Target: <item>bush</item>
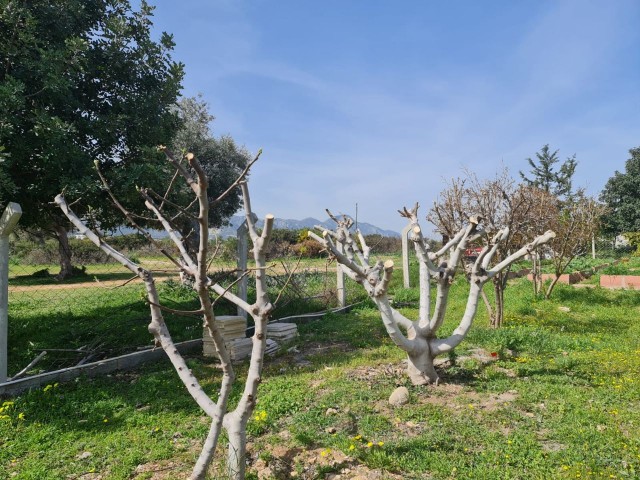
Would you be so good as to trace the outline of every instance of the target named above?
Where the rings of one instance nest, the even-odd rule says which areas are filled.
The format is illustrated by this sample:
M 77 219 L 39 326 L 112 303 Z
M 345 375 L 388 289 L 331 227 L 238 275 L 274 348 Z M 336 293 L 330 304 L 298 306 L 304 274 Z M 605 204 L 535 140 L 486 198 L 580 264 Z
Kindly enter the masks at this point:
M 640 232 L 627 232 L 622 234 L 624 238 L 628 241 L 630 245 L 633 249 L 633 256 L 640 256 Z
M 298 256 L 302 256 L 308 258 L 313 258 L 322 257 L 321 252 L 325 249 L 320 243 L 313 239 L 307 238 L 303 242 L 293 245 L 292 248 L 293 253 Z
M 401 253 L 402 249 L 402 242 L 400 237 L 388 237 L 377 234 L 365 235 L 365 240 L 367 244 L 371 249 L 371 251 L 377 254 L 390 254 Z
M 117 250 L 122 251 L 128 251 L 141 250 L 149 247 L 150 246 L 149 242 L 146 237 L 140 234 L 129 234 L 127 235 L 113 236 L 106 239 L 109 244 Z

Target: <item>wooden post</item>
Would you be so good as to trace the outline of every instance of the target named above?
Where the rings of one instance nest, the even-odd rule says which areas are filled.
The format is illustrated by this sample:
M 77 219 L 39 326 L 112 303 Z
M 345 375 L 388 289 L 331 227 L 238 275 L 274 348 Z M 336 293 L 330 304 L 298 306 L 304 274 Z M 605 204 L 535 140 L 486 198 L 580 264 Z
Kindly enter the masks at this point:
M 409 251 L 408 236 L 410 231 L 413 225 L 409 224 L 402 231 L 402 262 L 403 278 L 404 288 L 410 288 L 409 262 Z
M 237 228 L 237 238 L 238 242 L 237 249 L 237 261 L 238 277 L 243 276 L 247 268 L 248 250 L 248 231 L 247 222 L 246 220 Z M 245 301 L 247 300 L 247 291 L 248 279 L 245 275 L 238 283 L 238 296 Z M 237 314 L 247 320 L 247 312 L 238 306 L 237 309 Z M 257 221 L 257 216 L 252 213 L 254 222 Z
M 0 383 L 4 383 L 7 379 L 8 374 L 7 369 L 8 364 L 7 360 L 8 344 L 8 280 L 9 258 L 9 241 L 8 236 L 13 231 L 21 216 L 22 212 L 20 205 L 10 201 L 0 219 Z

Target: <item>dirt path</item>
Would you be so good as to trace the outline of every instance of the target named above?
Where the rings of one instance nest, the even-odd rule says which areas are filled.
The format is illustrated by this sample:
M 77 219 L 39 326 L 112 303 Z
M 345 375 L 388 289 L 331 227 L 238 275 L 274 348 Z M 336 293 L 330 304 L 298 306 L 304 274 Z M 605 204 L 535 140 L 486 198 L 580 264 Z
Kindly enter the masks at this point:
M 122 280 L 91 281 L 76 283 L 49 284 L 41 285 L 15 286 L 9 286 L 9 292 L 30 292 L 42 290 L 66 290 L 88 288 L 112 288 L 126 284 L 130 284 L 141 283 L 141 279 L 137 277 L 132 277 L 132 281 Z M 157 279 L 166 280 L 170 278 L 177 280 L 180 278 L 176 275 L 166 274 L 156 274 L 153 276 Z
M 96 280 L 76 283 L 57 283 L 36 285 L 14 286 L 9 285 L 8 289 L 10 293 L 31 292 L 46 290 L 66 290 L 88 288 L 112 288 L 126 284 L 142 283 L 140 279 L 132 276 L 132 280 L 108 280 L 100 281 Z M 176 273 L 158 272 L 154 272 L 154 278 L 164 280 L 171 279 L 178 281 L 179 277 Z M 270 275 L 281 275 L 290 273 L 279 263 L 268 269 Z M 334 264 L 326 270 L 323 268 L 307 268 L 299 270 L 298 273 L 303 272 L 314 272 L 323 273 L 326 271 L 333 274 L 336 270 Z

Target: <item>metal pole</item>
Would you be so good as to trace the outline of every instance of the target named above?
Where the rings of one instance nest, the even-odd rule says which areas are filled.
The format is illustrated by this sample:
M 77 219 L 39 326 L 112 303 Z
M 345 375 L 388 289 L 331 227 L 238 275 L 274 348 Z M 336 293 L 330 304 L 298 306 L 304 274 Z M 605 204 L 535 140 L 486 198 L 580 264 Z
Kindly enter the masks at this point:
M 20 205 L 16 203 L 10 202 L 6 208 L 0 220 L 0 383 L 6 382 L 8 373 L 7 369 L 8 365 L 7 357 L 8 349 L 8 281 L 9 259 L 9 235 L 13 230 L 18 222 L 22 212 Z
M 410 288 L 409 262 L 409 253 L 408 236 L 411 229 L 411 225 L 407 225 L 402 231 L 402 239 L 401 237 L 402 245 L 402 260 L 403 278 L 404 288 Z

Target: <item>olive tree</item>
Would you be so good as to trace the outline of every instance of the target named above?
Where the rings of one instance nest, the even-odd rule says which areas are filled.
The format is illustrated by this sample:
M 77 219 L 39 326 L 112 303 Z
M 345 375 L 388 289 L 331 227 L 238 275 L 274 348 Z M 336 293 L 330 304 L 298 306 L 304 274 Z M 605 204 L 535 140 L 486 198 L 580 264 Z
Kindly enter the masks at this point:
M 475 317 L 483 286 L 510 265 L 531 252 L 540 245 L 547 243 L 555 236 L 550 230 L 497 262 L 497 251 L 511 235 L 509 228 L 505 227 L 491 234 L 480 227 L 482 217 L 470 217 L 464 226 L 458 230 L 443 247 L 433 252 L 422 232 L 418 219 L 418 204 L 410 210 L 404 208 L 400 213 L 410 223 L 410 238 L 415 247 L 415 253 L 419 262 L 420 296 L 418 320 L 412 321 L 392 307 L 388 291 L 394 267 L 393 260 L 373 262 L 370 258 L 370 250 L 361 232 L 356 232 L 355 239 L 350 230 L 353 220 L 345 216 L 339 219 L 330 214 L 336 223 L 335 231 L 324 230 L 320 236 L 310 231 L 309 235 L 321 242 L 335 259 L 345 274 L 364 287 L 380 312 L 386 330 L 393 342 L 407 354 L 408 362 L 407 373 L 414 385 L 438 382 L 439 378 L 434 366 L 435 357 L 452 351 L 467 335 Z M 437 334 L 445 319 L 450 289 L 464 253 L 470 244 L 478 241 L 484 242 L 484 247 L 470 268 L 470 288 L 464 313 L 457 327 L 450 336 L 438 339 Z M 436 285 L 435 305 L 431 305 L 432 279 Z

